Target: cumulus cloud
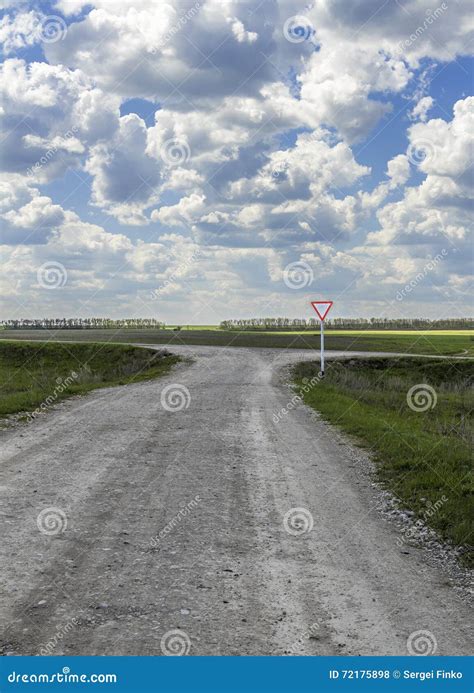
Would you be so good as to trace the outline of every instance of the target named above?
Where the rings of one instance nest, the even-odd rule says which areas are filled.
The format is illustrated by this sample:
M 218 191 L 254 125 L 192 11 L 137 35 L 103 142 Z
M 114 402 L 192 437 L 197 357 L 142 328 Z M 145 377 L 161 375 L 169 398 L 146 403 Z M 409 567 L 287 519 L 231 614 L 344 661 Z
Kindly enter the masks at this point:
M 204 208 L 205 196 L 193 193 L 188 197 L 182 197 L 178 204 L 171 206 L 163 206 L 159 209 L 152 212 L 151 217 L 153 221 L 157 220 L 168 226 L 182 225 L 183 222 L 188 223 L 193 222 L 202 212 Z
M 126 224 L 134 225 L 148 223 L 142 209 L 154 203 L 158 196 L 156 187 L 160 181 L 160 170 L 157 162 L 146 154 L 146 125 L 140 117 L 134 114 L 120 118 L 119 127 L 114 137 L 109 142 L 96 144 L 91 149 L 90 157 L 86 163 L 86 169 L 93 178 L 92 190 L 94 203 Z
M 25 182 L 18 178 L 11 180 L 3 176 L 0 180 L 0 217 L 1 223 L 0 242 L 6 244 L 45 244 L 64 221 L 65 215 L 60 205 L 54 204 L 50 197 L 42 196 L 38 189 L 29 187 Z
M 305 106 L 313 116 L 313 122 L 328 125 L 337 129 L 350 143 L 362 139 L 391 108 L 390 104 L 371 97 L 371 93 L 389 91 L 398 92 L 406 86 L 410 77 L 410 73 L 402 60 L 392 58 L 383 54 L 375 47 L 369 49 L 337 42 L 332 45 L 330 39 L 327 45 L 323 43 L 321 50 L 310 57 L 306 70 L 297 78 L 301 85 L 301 98 Z
M 419 119 L 420 121 L 425 122 L 427 118 L 428 111 L 434 106 L 434 99 L 430 96 L 427 96 L 420 98 L 412 110 L 410 114 L 411 119 L 415 120 Z
M 274 71 L 261 53 L 271 41 L 271 28 L 265 25 L 263 14 L 257 12 L 249 15 L 247 5 L 231 0 L 223 5 L 219 0 L 209 0 L 195 3 L 194 8 L 188 4 L 153 2 L 141 2 L 126 0 L 119 3 L 102 1 L 94 2 L 95 7 L 82 21 L 73 23 L 63 41 L 48 45 L 45 50 L 48 60 L 53 63 L 63 63 L 79 67 L 94 78 L 101 87 L 115 93 L 154 98 L 180 103 L 183 97 L 200 100 L 232 93 L 240 86 L 242 93 L 255 93 Z M 210 45 L 214 46 L 212 57 L 206 59 Z M 248 26 L 249 16 L 253 26 Z
M 367 0 L 358 0 L 349 4 L 342 0 L 335 0 L 318 4 L 315 15 L 327 32 L 337 34 L 342 41 L 347 40 L 353 41 L 360 45 L 378 45 L 381 49 L 394 56 L 402 58 L 413 66 L 417 66 L 422 58 L 428 57 L 446 61 L 452 60 L 455 56 L 468 54 L 473 34 L 473 26 L 470 20 L 471 8 L 468 0 L 460 0 L 454 4 L 447 2 L 439 2 L 435 8 L 429 0 L 410 0 L 404 4 L 390 2 L 386 3 Z
M 45 182 L 61 176 L 69 166 L 78 166 L 87 147 L 106 137 L 110 137 L 118 126 L 118 101 L 96 89 L 88 78 L 79 71 L 72 71 L 61 66 L 53 66 L 40 62 L 26 63 L 23 59 L 7 59 L 0 67 L 0 90 L 3 107 L 0 117 L 4 134 L 1 147 L 2 170 L 30 176 L 38 182 Z
M 41 15 L 35 11 L 21 12 L 12 16 L 6 13 L 0 20 L 0 43 L 4 55 L 8 55 L 17 50 L 35 44 L 39 39 L 39 35 L 41 28 Z
M 416 268 L 415 276 L 434 257 L 442 256 L 443 262 L 436 265 L 436 272 L 430 271 L 429 276 L 431 281 L 436 280 L 446 295 L 461 302 L 468 310 L 468 299 L 466 279 L 472 274 L 471 262 L 472 240 L 471 233 L 473 196 L 471 183 L 472 177 L 472 152 L 474 132 L 472 125 L 474 99 L 470 97 L 455 103 L 452 121 L 434 119 L 412 126 L 409 131 L 411 144 L 423 142 L 425 149 L 430 144 L 434 147 L 417 162 L 420 171 L 426 175 L 421 184 L 406 188 L 401 200 L 384 204 L 377 212 L 380 229 L 368 235 L 365 251 L 369 256 L 374 252 L 387 258 L 396 254 L 399 262 L 392 265 L 392 273 L 387 269 L 383 281 L 388 284 L 397 282 L 397 271 L 404 279 Z
M 9 296 L 27 295 L 31 306 L 54 310 L 54 297 L 35 285 L 35 268 L 48 258 L 66 264 L 69 280 L 60 301 L 74 313 L 81 313 L 92 294 L 113 310 L 177 314 L 191 286 L 193 312 L 214 320 L 246 310 L 261 313 L 270 304 L 276 312 L 299 312 L 300 299 L 281 281 L 287 263 L 303 261 L 313 269 L 316 289 L 359 300 L 369 300 L 381 310 L 390 305 L 396 286 L 444 248 L 450 252 L 430 275 L 431 285 L 460 299 L 466 290 L 468 234 L 471 206 L 473 99 L 462 97 L 454 105 L 452 117 L 430 93 L 430 73 L 436 62 L 450 62 L 466 53 L 473 29 L 466 0 L 432 6 L 427 0 L 403 2 L 323 0 L 303 8 L 288 0 L 255 4 L 239 0 L 201 0 L 195 3 L 151 0 L 56 0 L 53 11 L 67 19 L 67 29 L 58 41 L 41 41 L 42 12 L 9 2 L 0 24 L 6 59 L 0 69 L 1 119 L 5 136 L 0 157 L 6 176 L 0 180 L 2 239 L 9 275 L 6 290 Z M 81 217 L 77 213 L 71 170 L 79 175 L 83 195 Z M 101 216 L 103 225 L 86 223 L 87 203 Z M 420 292 L 420 306 L 430 301 L 428 284 Z M 157 304 L 149 294 L 166 281 Z M 34 45 L 35 61 L 25 60 Z M 399 131 L 392 140 L 392 118 Z
M 425 123 L 416 123 L 410 127 L 408 133 L 410 143 L 408 154 L 423 173 L 438 176 L 444 176 L 456 179 L 458 185 L 469 186 L 472 168 L 474 137 L 474 97 L 469 97 L 454 104 L 454 116 L 450 123 L 440 118 L 432 119 Z

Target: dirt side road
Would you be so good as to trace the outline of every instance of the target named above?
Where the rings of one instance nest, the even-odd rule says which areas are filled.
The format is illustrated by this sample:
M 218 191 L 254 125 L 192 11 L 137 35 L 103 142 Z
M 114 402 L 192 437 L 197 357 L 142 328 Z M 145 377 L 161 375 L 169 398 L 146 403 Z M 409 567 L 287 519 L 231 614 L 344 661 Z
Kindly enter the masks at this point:
M 1 434 L 2 584 L 0 607 L 3 652 L 13 654 L 158 655 L 170 648 L 196 655 L 335 654 L 407 655 L 407 637 L 415 631 L 427 630 L 437 641 L 437 655 L 469 654 L 468 611 L 444 576 L 428 566 L 420 550 L 398 548 L 396 531 L 377 511 L 377 494 L 358 472 L 353 447 L 303 406 L 287 410 L 292 393 L 280 380 L 281 365 L 313 356 L 303 352 L 198 347 L 172 350 L 193 355 L 194 363 L 180 365 L 164 379 L 95 392 L 87 397 L 68 401 L 32 423 Z M 190 406 L 170 412 L 161 403 L 164 387 L 174 384 L 184 386 L 167 394 L 166 407 Z M 298 507 L 302 524 L 293 516 L 284 524 L 285 514 Z M 166 634 L 175 629 L 182 630 L 175 638 Z

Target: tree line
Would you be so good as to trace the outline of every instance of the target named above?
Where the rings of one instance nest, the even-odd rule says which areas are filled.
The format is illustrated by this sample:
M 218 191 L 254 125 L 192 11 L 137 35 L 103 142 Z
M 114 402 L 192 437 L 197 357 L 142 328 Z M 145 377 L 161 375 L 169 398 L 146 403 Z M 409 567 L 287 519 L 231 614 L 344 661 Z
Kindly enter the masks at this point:
M 0 321 L 0 327 L 7 329 L 48 329 L 52 330 L 65 329 L 125 329 L 129 328 L 140 329 L 164 329 L 165 323 L 153 318 L 144 319 L 140 318 L 115 319 L 105 318 L 59 318 L 51 319 L 45 318 L 43 319 L 28 319 L 6 320 Z
M 382 318 L 337 318 L 325 320 L 325 325 L 328 329 L 355 330 L 371 329 L 376 330 L 401 330 L 442 329 L 451 330 L 458 329 L 474 329 L 474 318 L 452 318 L 432 320 L 424 318 L 404 318 L 400 319 Z M 281 318 L 257 318 L 242 320 L 225 320 L 220 323 L 220 328 L 226 330 L 302 330 L 307 329 L 311 330 L 319 327 L 320 321 L 315 318 L 305 319 Z
M 99 318 L 44 318 L 42 319 L 14 319 L 0 321 L 0 328 L 13 330 L 20 329 L 46 329 L 50 330 L 67 329 L 165 329 L 166 323 L 153 318 L 131 318 L 121 319 Z M 474 318 L 453 318 L 433 320 L 421 318 L 405 318 L 401 319 L 379 318 L 336 318 L 331 320 L 325 320 L 325 326 L 329 329 L 349 329 L 356 330 L 371 329 L 376 330 L 463 329 L 474 329 Z M 302 318 L 257 318 L 242 320 L 225 320 L 220 323 L 220 328 L 224 330 L 312 330 L 319 327 L 319 320 L 315 318 L 306 319 Z

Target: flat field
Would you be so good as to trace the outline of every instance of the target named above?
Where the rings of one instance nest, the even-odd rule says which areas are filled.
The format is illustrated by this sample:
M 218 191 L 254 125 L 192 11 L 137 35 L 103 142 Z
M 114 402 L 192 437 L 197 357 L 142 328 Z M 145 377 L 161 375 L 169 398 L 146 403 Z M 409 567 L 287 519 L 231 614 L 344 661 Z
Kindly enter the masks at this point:
M 0 339 L 59 341 L 74 341 L 122 343 L 197 345 L 274 348 L 320 349 L 319 332 L 291 332 L 227 331 L 216 328 L 204 329 L 199 326 L 195 326 L 190 329 L 175 331 L 171 329 L 158 330 L 134 329 L 110 330 L 0 330 Z M 327 350 L 348 351 L 374 351 L 413 354 L 474 356 L 474 337 L 472 331 L 446 331 L 405 332 L 387 331 L 326 331 L 325 336 L 325 345 Z
M 0 343 L 0 416 L 21 412 L 30 412 L 39 407 L 44 408 L 74 394 L 82 394 L 96 388 L 133 382 L 159 376 L 167 372 L 180 358 L 127 345 L 91 344 L 30 343 L 8 341 Z

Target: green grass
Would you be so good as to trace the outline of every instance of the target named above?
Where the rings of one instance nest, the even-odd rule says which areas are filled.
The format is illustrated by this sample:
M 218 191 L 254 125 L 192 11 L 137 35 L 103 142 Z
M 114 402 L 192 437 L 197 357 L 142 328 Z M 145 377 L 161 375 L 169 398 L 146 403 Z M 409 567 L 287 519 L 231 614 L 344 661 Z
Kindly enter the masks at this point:
M 85 393 L 96 388 L 130 383 L 159 376 L 166 373 L 179 358 L 175 356 L 164 356 L 156 352 L 137 347 L 123 345 L 95 344 L 26 343 L 19 341 L 0 342 L 0 416 L 21 412 L 33 412 L 39 408 L 43 410 L 68 396 Z
M 314 332 L 297 333 L 263 332 L 240 332 L 215 329 L 192 329 L 179 331 L 146 329 L 142 330 L 127 329 L 117 330 L 59 330 L 52 332 L 45 330 L 6 330 L 0 333 L 0 339 L 111 342 L 162 344 L 205 345 L 247 347 L 320 349 L 319 334 Z M 433 355 L 474 355 L 474 338 L 471 332 L 463 330 L 459 333 L 429 332 L 390 333 L 361 331 L 339 333 L 335 331 L 326 333 L 325 345 L 328 350 L 373 351 Z
M 418 359 L 352 359 L 346 363 L 329 362 L 324 379 L 303 395 L 306 402 L 321 413 L 323 417 L 356 437 L 362 445 L 369 447 L 375 455 L 379 479 L 409 509 L 440 533 L 443 538 L 458 546 L 472 545 L 473 495 L 472 470 L 472 414 L 474 403 L 473 389 L 474 365 L 473 361 L 430 361 Z M 409 388 L 420 384 L 428 384 L 435 390 L 437 401 L 435 406 L 424 411 L 414 411 L 408 406 L 407 395 Z M 295 382 L 301 387 L 304 378 L 313 378 L 319 371 L 319 363 L 299 363 L 294 370 Z

